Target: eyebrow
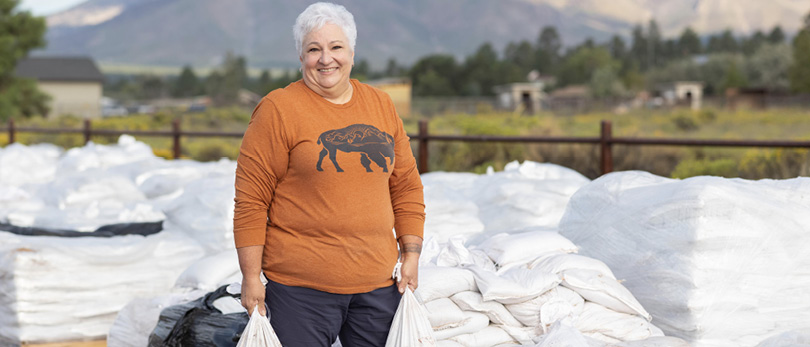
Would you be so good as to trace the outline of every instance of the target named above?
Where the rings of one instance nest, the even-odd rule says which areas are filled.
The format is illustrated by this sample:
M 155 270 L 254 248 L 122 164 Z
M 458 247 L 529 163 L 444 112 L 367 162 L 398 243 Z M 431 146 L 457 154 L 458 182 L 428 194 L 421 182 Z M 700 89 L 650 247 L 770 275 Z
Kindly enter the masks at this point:
M 334 40 L 330 42 L 327 44 L 342 43 L 344 42 L 341 40 Z M 314 44 L 319 45 L 319 42 L 313 41 L 309 43 L 306 45 L 310 45 Z

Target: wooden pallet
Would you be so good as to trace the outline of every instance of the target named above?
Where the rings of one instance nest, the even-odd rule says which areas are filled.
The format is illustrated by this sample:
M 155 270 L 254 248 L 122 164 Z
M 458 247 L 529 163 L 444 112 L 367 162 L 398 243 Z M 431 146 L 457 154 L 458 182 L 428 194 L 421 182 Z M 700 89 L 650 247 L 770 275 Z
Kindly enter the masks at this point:
M 67 342 L 50 343 L 42 344 L 29 344 L 23 343 L 21 347 L 107 347 L 106 340 L 98 340 L 94 341 L 89 341 Z

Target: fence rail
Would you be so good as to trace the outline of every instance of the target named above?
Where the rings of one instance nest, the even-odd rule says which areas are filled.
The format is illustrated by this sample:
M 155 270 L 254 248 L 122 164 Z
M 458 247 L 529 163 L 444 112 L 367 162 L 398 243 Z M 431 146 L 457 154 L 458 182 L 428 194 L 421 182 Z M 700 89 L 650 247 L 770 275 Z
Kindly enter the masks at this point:
M 681 146 L 732 147 L 787 148 L 810 148 L 810 141 L 752 140 L 675 139 L 612 137 L 612 124 L 608 121 L 601 121 L 600 136 L 596 137 L 539 137 L 517 136 L 461 135 L 430 135 L 427 120 L 421 120 L 418 125 L 418 133 L 409 135 L 412 141 L 418 141 L 418 166 L 421 173 L 429 172 L 428 160 L 429 156 L 428 144 L 432 141 L 491 142 L 520 143 L 566 143 L 599 145 L 600 151 L 600 172 L 605 174 L 613 171 L 613 145 Z M 243 132 L 191 131 L 181 131 L 179 119 L 175 119 L 172 124 L 172 130 L 168 131 L 119 130 L 93 129 L 90 120 L 85 119 L 83 129 L 67 129 L 16 127 L 14 120 L 9 120 L 6 128 L 0 131 L 8 133 L 9 143 L 14 143 L 18 132 L 55 134 L 64 133 L 78 133 L 84 135 L 85 143 L 89 142 L 94 135 L 123 135 L 169 137 L 173 137 L 173 155 L 175 159 L 180 158 L 182 150 L 181 143 L 181 137 L 229 137 L 242 138 Z

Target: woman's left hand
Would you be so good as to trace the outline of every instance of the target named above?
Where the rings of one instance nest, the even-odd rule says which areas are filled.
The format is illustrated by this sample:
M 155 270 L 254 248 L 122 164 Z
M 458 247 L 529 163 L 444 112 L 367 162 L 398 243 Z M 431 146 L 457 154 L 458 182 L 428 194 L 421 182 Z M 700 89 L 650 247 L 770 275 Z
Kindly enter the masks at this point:
M 399 291 L 401 294 L 405 292 L 406 285 L 411 288 L 412 291 L 415 291 L 418 286 L 418 258 L 407 258 L 402 261 L 401 270 L 401 280 L 398 284 Z
M 398 285 L 399 292 L 404 294 L 406 285 L 410 287 L 413 292 L 418 288 L 418 274 L 419 258 L 422 247 L 422 238 L 412 235 L 404 235 L 399 238 L 401 255 L 401 279 Z

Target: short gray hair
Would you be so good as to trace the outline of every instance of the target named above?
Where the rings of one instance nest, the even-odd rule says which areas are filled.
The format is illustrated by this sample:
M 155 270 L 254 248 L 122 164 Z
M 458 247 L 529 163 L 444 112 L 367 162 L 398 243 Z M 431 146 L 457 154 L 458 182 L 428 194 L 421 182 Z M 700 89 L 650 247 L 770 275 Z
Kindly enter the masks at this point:
M 354 52 L 356 42 L 357 32 L 356 25 L 353 16 L 344 6 L 325 2 L 318 2 L 307 7 L 297 18 L 293 28 L 293 33 L 295 42 L 299 57 L 303 56 L 303 40 L 306 35 L 312 31 L 320 29 L 327 23 L 331 23 L 340 27 L 347 38 L 350 49 Z

